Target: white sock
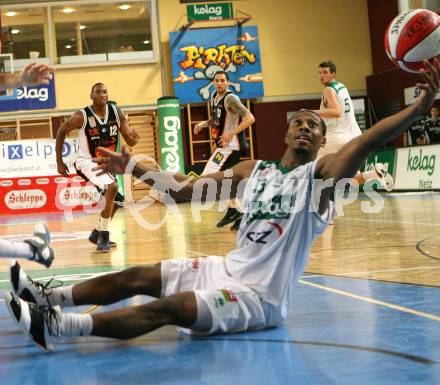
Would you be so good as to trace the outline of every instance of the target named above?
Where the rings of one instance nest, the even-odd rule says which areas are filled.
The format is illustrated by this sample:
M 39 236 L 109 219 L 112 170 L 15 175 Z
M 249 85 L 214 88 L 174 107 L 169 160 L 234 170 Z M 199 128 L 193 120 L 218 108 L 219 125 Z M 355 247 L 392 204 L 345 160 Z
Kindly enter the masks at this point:
M 80 336 L 90 336 L 93 329 L 93 320 L 91 315 L 89 314 L 65 313 L 61 313 L 61 319 L 60 326 L 61 336 L 75 337 Z
M 100 230 L 98 231 L 108 231 L 109 223 L 110 225 L 111 218 L 106 218 L 100 217 Z
M 97 227 L 96 225 L 96 229 L 97 231 L 101 231 L 101 217 L 99 217 Z
M 244 209 L 239 199 L 237 198 L 234 199 L 235 203 L 234 201 L 235 205 L 235 208 L 241 213 L 245 212 L 244 211 Z
M 2 239 L 0 239 L 0 258 L 9 258 L 14 259 L 23 258 L 31 260 L 34 258 L 34 251 L 31 246 L 27 243 L 23 242 L 14 242 Z
M 55 306 L 58 305 L 64 307 L 75 306 L 73 299 L 72 293 L 73 285 L 68 286 L 64 286 L 55 288 L 48 289 L 48 299 L 51 306 Z

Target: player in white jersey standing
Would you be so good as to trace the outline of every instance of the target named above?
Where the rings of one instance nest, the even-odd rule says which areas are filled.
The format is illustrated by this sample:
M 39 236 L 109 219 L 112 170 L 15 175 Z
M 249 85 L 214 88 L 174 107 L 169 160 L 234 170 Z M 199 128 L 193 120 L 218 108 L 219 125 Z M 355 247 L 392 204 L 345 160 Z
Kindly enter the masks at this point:
M 107 252 L 117 244 L 109 239 L 109 223 L 118 207 L 118 203 L 122 203 L 123 198 L 118 192 L 118 184 L 114 175 L 110 173 L 99 175 L 93 170 L 94 165 L 91 159 L 99 154 L 97 147 L 104 147 L 116 151 L 120 132 L 129 146 L 135 146 L 139 139 L 138 133 L 129 127 L 128 121 L 124 113 L 113 103 L 108 102 L 108 94 L 107 87 L 102 83 L 97 83 L 92 87 L 90 97 L 94 103 L 74 113 L 58 130 L 56 140 L 56 155 L 58 172 L 63 176 L 68 177 L 68 168 L 64 163 L 62 157 L 63 144 L 68 133 L 74 130 L 78 130 L 79 149 L 75 167 L 79 175 L 96 186 L 99 191 L 105 196 L 105 206 L 101 212 L 96 228 L 92 231 L 89 237 L 90 242 L 97 244 L 97 251 Z
M 331 61 L 326 61 L 319 64 L 319 75 L 321 83 L 324 87 L 320 108 L 319 110 L 314 110 L 325 120 L 328 132 L 326 137 L 327 139 L 326 145 L 319 151 L 318 158 L 332 153 L 336 153 L 344 144 L 362 133 L 355 118 L 353 102 L 346 87 L 341 83 L 336 80 L 336 65 Z M 368 181 L 373 180 L 378 180 L 382 187 L 388 191 L 392 190 L 394 183 L 392 176 L 389 174 L 387 169 L 382 163 L 378 163 L 373 170 L 358 174 L 355 178 L 359 184 L 363 184 Z
M 247 143 L 244 130 L 254 123 L 255 119 L 252 113 L 245 107 L 237 96 L 228 90 L 229 80 L 228 74 L 224 71 L 217 71 L 214 77 L 214 85 L 216 89 L 211 98 L 212 119 L 198 123 L 194 127 L 194 133 L 197 134 L 205 127 L 210 127 L 212 131 L 212 137 L 215 142 L 215 148 L 202 173 L 202 176 L 230 168 L 238 163 L 241 155 L 245 155 L 248 149 Z M 229 201 L 228 209 L 223 218 L 217 223 L 217 227 L 221 227 L 234 222 L 239 225 L 242 214 L 237 208 L 240 204 L 239 199 Z M 233 228 L 238 228 L 234 223 Z
M 317 159 L 318 152 L 326 143 L 326 124 L 314 111 L 304 110 L 295 112 L 291 118 L 285 138 L 287 148 L 280 160 L 270 162 L 250 160 L 239 163 L 230 170 L 218 172 L 197 180 L 184 175 L 163 172 L 135 162 L 125 150 L 120 154 L 101 149 L 106 158 L 94 159 L 102 173 L 123 173 L 129 168 L 133 175 L 151 185 L 157 183 L 176 201 L 191 201 L 195 193 L 203 192 L 200 200 L 218 199 L 224 195 L 223 187 L 230 188 L 231 198 L 242 190 L 241 182 L 246 184 L 243 196 L 245 209 L 237 240 L 237 247 L 223 258 L 214 256 L 190 259 L 184 258 L 165 260 L 152 267 L 140 266 L 94 278 L 76 285 L 42 290 L 15 262 L 11 266 L 11 281 L 13 292 L 5 294 L 5 303 L 11 315 L 21 328 L 42 349 L 51 350 L 58 338 L 65 336 L 99 336 L 123 339 L 135 337 L 169 324 L 177 325 L 192 333 L 209 334 L 257 330 L 280 325 L 286 317 L 295 284 L 305 268 L 313 241 L 324 231 L 332 217 L 334 204 L 332 200 L 337 182 L 353 177 L 372 151 L 403 133 L 417 117 L 429 109 L 440 87 L 440 61 L 435 58 L 434 63 L 424 62 L 429 72 L 420 72 L 425 84 L 417 84 L 422 91 L 415 103 L 394 115 L 380 121 L 365 133 L 349 141 L 338 152 Z M 60 307 L 91 304 L 106 305 L 140 294 L 159 298 L 151 303 L 117 309 L 113 311 L 85 314 L 63 312 Z M 213 196 L 208 196 L 207 184 L 216 186 Z M 27 293 L 27 301 L 23 300 L 23 293 Z
M 49 244 L 50 240 L 50 236 L 49 231 L 45 225 L 41 224 L 37 224 L 34 228 L 33 236 L 23 241 L 11 241 L 0 238 L 0 258 L 20 258 L 35 261 L 48 267 L 52 264 L 55 254 L 52 248 Z M 2 90 L 24 86 L 30 86 L 44 84 L 48 84 L 55 69 L 47 64 L 28 63 L 19 73 L 8 74 L 0 73 L 0 89 Z

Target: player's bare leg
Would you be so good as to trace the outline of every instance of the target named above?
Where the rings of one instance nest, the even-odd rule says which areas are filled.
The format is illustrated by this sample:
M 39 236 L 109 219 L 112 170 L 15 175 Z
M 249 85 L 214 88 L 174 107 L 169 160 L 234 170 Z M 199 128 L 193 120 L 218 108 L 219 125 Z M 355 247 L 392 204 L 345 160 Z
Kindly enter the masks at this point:
M 25 334 L 29 335 L 36 345 L 47 352 L 53 350 L 55 341 L 60 337 L 69 336 L 75 337 L 92 335 L 97 336 L 121 339 L 133 338 L 144 334 L 166 325 L 175 325 L 188 328 L 196 324 L 198 313 L 196 294 L 192 292 L 179 293 L 144 305 L 129 307 L 113 311 L 93 314 L 62 313 L 60 306 L 52 308 L 40 307 L 35 304 L 26 302 L 8 291 L 5 296 L 5 303 L 12 317 Z

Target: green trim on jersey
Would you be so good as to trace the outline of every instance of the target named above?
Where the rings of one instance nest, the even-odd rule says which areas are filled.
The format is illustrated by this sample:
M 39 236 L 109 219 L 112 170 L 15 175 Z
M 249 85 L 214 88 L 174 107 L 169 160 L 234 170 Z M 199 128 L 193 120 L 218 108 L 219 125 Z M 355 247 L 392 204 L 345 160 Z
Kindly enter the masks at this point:
M 275 165 L 278 170 L 283 174 L 285 174 L 291 171 L 297 167 L 299 166 L 294 166 L 290 168 L 286 168 L 281 165 L 281 159 L 277 159 L 279 160 L 269 160 L 261 161 L 258 167 L 259 170 L 262 170 L 271 166 L 271 165 Z
M 346 88 L 343 84 L 336 81 L 333 81 L 327 86 L 333 88 L 337 94 L 343 89 L 347 89 Z

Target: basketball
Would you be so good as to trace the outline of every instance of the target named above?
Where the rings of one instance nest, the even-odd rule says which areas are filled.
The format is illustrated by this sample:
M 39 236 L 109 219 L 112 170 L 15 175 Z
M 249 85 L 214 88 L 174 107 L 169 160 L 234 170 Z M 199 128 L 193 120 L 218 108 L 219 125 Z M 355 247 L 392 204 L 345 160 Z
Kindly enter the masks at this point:
M 408 72 L 416 72 L 423 67 L 423 60 L 430 59 L 440 56 L 440 16 L 432 11 L 424 9 L 407 10 L 400 14 L 391 22 L 386 31 L 385 36 L 385 49 L 388 56 L 398 67 Z

